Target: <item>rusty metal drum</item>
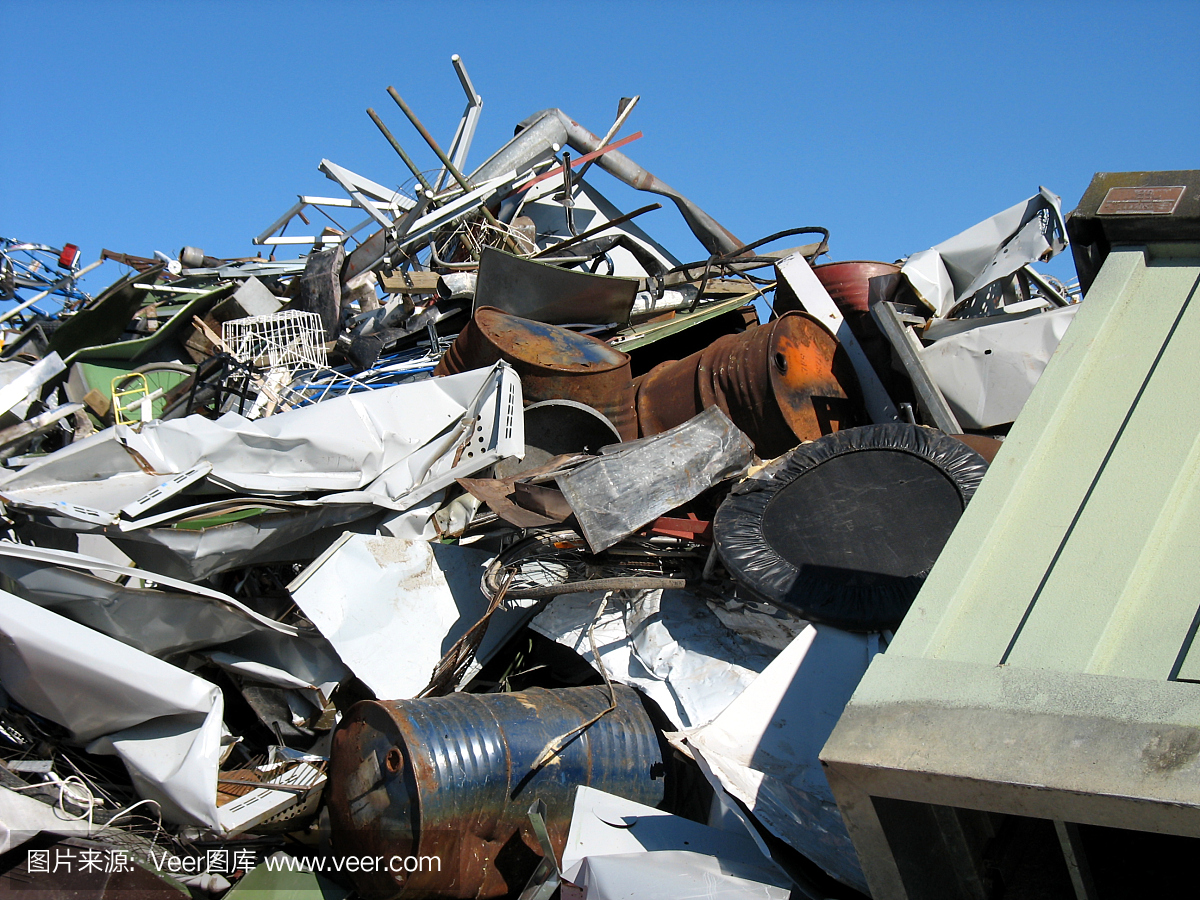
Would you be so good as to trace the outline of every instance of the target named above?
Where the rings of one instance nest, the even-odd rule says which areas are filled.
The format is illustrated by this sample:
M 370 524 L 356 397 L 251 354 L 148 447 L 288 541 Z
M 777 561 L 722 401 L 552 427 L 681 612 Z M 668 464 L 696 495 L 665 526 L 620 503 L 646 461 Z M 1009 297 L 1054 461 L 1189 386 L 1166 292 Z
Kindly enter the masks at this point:
M 641 435 L 654 435 L 688 420 L 704 409 L 716 405 L 751 439 L 760 458 L 768 459 L 780 455 L 797 444 L 863 422 L 857 384 L 849 359 L 834 337 L 813 316 L 794 310 L 767 324 L 716 340 L 707 348 L 681 360 L 663 363 L 638 379 L 637 408 Z
M 536 798 L 545 802 L 547 830 L 559 858 L 569 830 L 575 787 L 583 784 L 652 806 L 664 796 L 664 766 L 656 732 L 635 691 L 616 685 L 617 706 L 581 732 L 544 766 L 533 767 L 547 746 L 609 708 L 610 694 L 605 686 L 551 690 L 536 688 L 509 694 L 457 693 L 444 697 L 391 701 L 363 701 L 351 708 L 334 737 L 327 794 L 335 853 L 402 861 L 399 871 L 357 872 L 354 877 L 359 891 L 369 897 L 490 898 L 520 891 L 541 855 L 526 814 Z
M 625 441 L 637 438 L 637 423 L 629 356 L 602 341 L 558 326 L 510 315 L 492 307 L 480 307 L 433 371 L 435 376 L 451 374 L 489 366 L 502 359 L 510 363 L 521 377 L 523 398 L 527 404 L 543 400 L 564 399 L 580 402 L 597 410 L 611 421 Z
M 876 290 L 876 295 L 885 299 L 894 287 L 892 283 L 899 273 L 900 267 L 891 263 L 875 261 L 840 261 L 821 264 L 813 267 L 813 272 L 844 315 L 852 311 L 867 312 L 872 298 L 871 284 L 873 279 L 883 279 L 886 286 Z

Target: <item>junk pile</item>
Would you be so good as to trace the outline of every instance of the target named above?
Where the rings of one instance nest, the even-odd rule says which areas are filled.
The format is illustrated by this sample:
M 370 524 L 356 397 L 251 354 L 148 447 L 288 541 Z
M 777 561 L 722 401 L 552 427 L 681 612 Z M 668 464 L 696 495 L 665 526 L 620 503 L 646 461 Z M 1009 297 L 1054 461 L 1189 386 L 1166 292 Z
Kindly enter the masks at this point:
M 203 897 L 268 890 L 376 897 L 659 897 L 719 888 L 724 897 L 860 897 L 868 886 L 817 756 L 872 657 L 885 649 L 1077 308 L 1078 292 L 1031 268 L 1067 246 L 1058 198 L 1046 190 L 901 263 L 828 260 L 828 231 L 801 227 L 745 243 L 621 151 L 642 134 L 618 137 L 638 98 L 625 99 L 603 138 L 553 108 L 519 123 L 515 137 L 474 170 L 465 166 L 482 103 L 456 56 L 468 106 L 446 151 L 393 88 L 387 91 L 441 166 L 422 171 L 375 110 L 367 111 L 412 177 L 396 190 L 323 159 L 333 196 L 304 195 L 253 241 L 270 255 L 219 260 L 194 247 L 144 258 L 105 250 L 97 264 L 80 269 L 78 250 L 4 240 L 0 448 L 6 539 L 0 542 L 0 879 L 53 891 L 118 884 Z M 682 262 L 637 224 L 658 202 L 622 213 L 593 184 L 593 169 L 673 202 L 703 248 L 703 259 Z M 130 270 L 94 298 L 79 289 L 80 275 L 107 259 Z

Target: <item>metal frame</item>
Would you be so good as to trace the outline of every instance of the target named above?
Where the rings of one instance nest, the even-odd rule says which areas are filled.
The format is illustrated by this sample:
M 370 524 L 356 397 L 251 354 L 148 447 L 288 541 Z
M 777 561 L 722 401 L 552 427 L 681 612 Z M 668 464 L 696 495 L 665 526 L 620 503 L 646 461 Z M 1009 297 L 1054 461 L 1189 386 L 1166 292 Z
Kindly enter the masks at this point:
M 477 127 L 483 104 L 482 98 L 475 90 L 460 57 L 456 53 L 451 60 L 467 98 L 467 104 L 450 146 L 449 156 L 456 169 L 460 172 L 464 171 L 464 164 Z M 443 167 L 434 185 L 434 191 L 440 192 L 449 173 L 448 169 Z

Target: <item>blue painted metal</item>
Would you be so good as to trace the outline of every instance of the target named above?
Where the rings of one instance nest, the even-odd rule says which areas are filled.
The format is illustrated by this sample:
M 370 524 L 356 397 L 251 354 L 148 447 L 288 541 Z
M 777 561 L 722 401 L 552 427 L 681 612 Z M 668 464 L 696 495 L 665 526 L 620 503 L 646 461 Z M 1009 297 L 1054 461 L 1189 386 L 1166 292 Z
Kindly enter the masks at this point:
M 664 768 L 657 734 L 635 691 L 615 685 L 617 705 L 567 743 L 560 753 L 538 768 L 534 764 L 549 746 L 610 707 L 608 687 L 584 687 L 482 695 L 459 693 L 439 698 L 361 702 L 352 708 L 334 737 L 328 794 L 334 849 L 347 855 L 439 859 L 440 870 L 403 872 L 360 872 L 355 875 L 357 887 L 367 896 L 498 897 L 523 887 L 541 853 L 526 813 L 535 798 L 546 803 L 546 825 L 557 854 L 561 855 L 569 827 L 575 787 L 585 785 L 652 806 L 663 800 Z

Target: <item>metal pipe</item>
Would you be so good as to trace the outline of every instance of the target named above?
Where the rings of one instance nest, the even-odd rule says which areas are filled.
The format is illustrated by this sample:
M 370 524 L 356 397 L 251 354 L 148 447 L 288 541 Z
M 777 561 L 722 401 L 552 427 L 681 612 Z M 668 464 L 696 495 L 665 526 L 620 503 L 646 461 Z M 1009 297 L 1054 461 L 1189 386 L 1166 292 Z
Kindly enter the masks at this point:
M 367 108 L 367 113 L 415 177 L 426 192 L 433 193 L 432 187 L 415 164 L 372 108 Z
M 460 186 L 464 192 L 470 192 L 472 187 L 452 161 L 446 155 L 433 137 L 423 125 L 393 86 L 388 86 L 387 91 L 401 109 Z M 480 209 L 487 221 L 498 229 L 511 249 L 519 255 L 523 252 L 484 202 Z
M 601 147 L 607 146 L 611 142 L 639 101 L 641 95 L 636 95 L 620 110 L 617 118 L 613 125 L 601 140 Z M 577 179 L 582 179 L 587 170 L 595 160 L 588 160 L 576 175 Z
M 558 108 L 541 111 L 526 121 L 529 125 L 471 174 L 471 178 L 478 180 L 494 177 L 509 171 L 525 171 L 535 163 L 553 156 L 552 144 L 567 145 L 584 154 L 601 149 L 601 140 Z M 597 160 L 597 164 L 603 169 L 634 188 L 668 197 L 676 204 L 692 232 L 710 253 L 726 254 L 742 246 L 743 242 L 718 223 L 691 201 L 618 151 L 610 151 Z
M 440 147 L 437 142 L 420 121 L 412 110 L 393 87 L 389 86 L 387 90 L 389 94 L 409 119 L 412 124 L 421 135 L 465 193 L 470 192 L 472 187 L 462 174 Z M 482 210 L 491 224 L 498 225 L 498 222 L 485 205 Z

